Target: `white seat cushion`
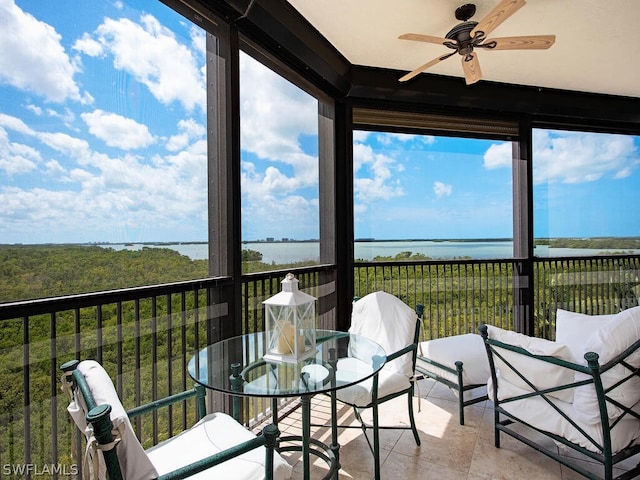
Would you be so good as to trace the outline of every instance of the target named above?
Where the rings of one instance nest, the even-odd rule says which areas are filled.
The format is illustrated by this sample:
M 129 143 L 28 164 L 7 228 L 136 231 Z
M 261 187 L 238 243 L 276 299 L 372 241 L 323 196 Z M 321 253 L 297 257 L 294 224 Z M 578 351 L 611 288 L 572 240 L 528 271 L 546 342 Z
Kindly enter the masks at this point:
M 222 413 L 214 413 L 208 415 L 190 429 L 163 442 L 147 450 L 147 454 L 158 472 L 161 475 L 211 455 L 232 447 L 237 444 L 254 438 L 254 435 L 231 417 Z M 262 480 L 264 477 L 265 447 L 260 447 L 231 460 L 218 465 L 188 478 L 195 479 L 207 479 L 216 478 L 225 479 Z M 279 454 L 274 453 L 274 479 L 285 480 L 291 478 L 292 468 Z
M 363 407 L 371 404 L 372 399 L 373 377 L 361 382 L 336 391 L 337 398 L 341 401 L 350 404 Z M 383 370 L 378 373 L 378 398 L 397 392 L 407 390 L 411 385 L 410 379 L 405 375 L 401 373 L 389 372 Z M 360 360 L 355 358 L 346 358 L 338 360 L 336 375 L 336 381 L 337 385 L 343 385 L 351 382 L 362 376 L 353 374 L 354 371 L 372 371 L 371 366 Z
M 534 397 L 501 404 L 502 408 L 524 422 L 534 426 L 538 429 L 558 435 L 591 451 L 601 453 L 597 447 L 559 414 L 546 401 L 539 397 Z M 640 442 L 640 422 L 633 420 L 623 420 L 614 427 L 611 432 L 612 449 L 614 454 L 629 446 Z M 603 441 L 602 428 L 598 425 L 584 423 L 573 414 L 572 404 L 553 398 L 548 399 L 574 421 L 590 436 L 601 445 Z M 498 378 L 499 386 L 498 393 L 500 399 L 512 397 L 526 394 L 528 392 Z M 487 389 L 493 394 L 493 389 L 490 381 Z
M 421 342 L 419 346 L 416 368 L 434 373 L 452 382 L 457 384 L 458 380 L 457 375 L 441 369 L 420 359 L 420 355 L 455 370 L 455 361 L 463 361 L 463 372 L 462 377 L 463 385 L 480 384 L 485 384 L 490 376 L 490 371 L 487 354 L 482 337 L 477 334 L 470 333 L 468 334 L 457 335 Z

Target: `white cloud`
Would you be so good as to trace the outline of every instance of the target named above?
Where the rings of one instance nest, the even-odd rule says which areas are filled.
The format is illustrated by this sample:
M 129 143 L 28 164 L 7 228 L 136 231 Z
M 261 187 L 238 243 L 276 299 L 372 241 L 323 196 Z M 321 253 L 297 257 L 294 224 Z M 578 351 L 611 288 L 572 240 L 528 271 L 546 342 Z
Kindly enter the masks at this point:
M 0 170 L 9 175 L 26 173 L 35 170 L 39 161 L 41 160 L 39 152 L 30 146 L 9 141 L 9 136 L 7 132 L 4 128 L 0 127 Z
M 382 145 L 391 145 L 395 141 L 402 143 L 405 143 L 416 140 L 425 145 L 431 145 L 436 142 L 436 137 L 431 135 L 406 134 L 404 133 L 381 133 L 376 136 L 377 141 Z
M 307 138 L 318 137 L 318 104 L 317 100 L 246 55 L 241 54 L 241 147 L 244 155 L 241 173 L 243 238 L 264 238 L 269 236 L 306 239 L 317 234 L 319 228 L 317 195 L 319 168 L 317 155 L 305 153 L 302 142 Z M 255 163 L 246 158 L 256 158 Z
M 160 24 L 156 18 L 148 14 L 143 14 L 139 24 L 124 18 L 117 20 L 108 18 L 98 27 L 93 37 L 87 36 L 76 42 L 76 48 L 84 53 L 94 55 L 104 52 L 113 55 L 114 68 L 123 70 L 134 76 L 136 80 L 146 85 L 150 92 L 162 103 L 166 105 L 176 101 L 181 103 L 186 109 L 191 110 L 195 108 L 206 109 L 205 77 L 201 68 L 204 63 L 204 58 L 196 58 L 193 53 L 197 51 L 203 52 L 203 47 L 198 50 L 192 50 L 178 41 L 172 31 Z M 98 49 L 95 43 L 99 43 L 103 50 Z M 199 37 L 204 43 L 204 35 Z
M 3 20 L 0 30 L 0 79 L 16 88 L 32 92 L 52 102 L 63 102 L 68 99 L 87 102 L 89 97 L 84 98 L 73 78 L 76 70 L 61 43 L 61 37 L 52 26 L 38 20 L 30 14 L 23 11 L 11 0 L 0 0 L 0 16 Z
M 404 192 L 401 186 L 392 177 L 392 170 L 398 170 L 398 165 L 394 159 L 386 155 L 375 153 L 371 146 L 358 143 L 355 143 L 353 152 L 354 160 L 354 195 L 357 201 L 367 203 L 373 202 L 379 200 L 388 200 L 395 197 L 403 196 Z M 366 178 L 361 170 L 365 164 L 372 172 Z
M 96 57 L 104 55 L 105 50 L 103 45 L 99 42 L 92 38 L 89 33 L 84 33 L 82 37 L 75 42 L 72 48 L 77 51 L 85 54 L 92 57 Z
M 181 133 L 171 136 L 166 143 L 167 150 L 172 151 L 177 151 L 185 147 L 189 143 L 191 139 L 197 138 L 201 138 L 205 135 L 206 131 L 205 127 L 192 118 L 179 121 L 177 126 Z
M 635 146 L 633 136 L 583 132 L 558 131 L 535 129 L 533 135 L 533 183 L 551 182 L 578 183 L 595 181 L 607 176 L 614 178 L 627 178 L 640 164 L 640 154 Z M 484 166 L 488 169 L 510 167 L 512 163 L 512 145 L 508 142 L 491 145 L 484 155 Z
M 511 168 L 512 164 L 513 150 L 513 146 L 509 141 L 497 144 L 492 144 L 484 154 L 484 167 L 488 169 L 507 168 Z
M 105 112 L 99 109 L 89 113 L 84 113 L 80 115 L 89 128 L 89 132 L 106 143 L 107 145 L 120 148 L 124 150 L 129 150 L 147 147 L 156 141 L 149 131 L 147 126 L 139 123 L 132 119 L 128 118 L 112 113 Z
M 543 130 L 534 130 L 534 163 L 534 183 L 548 182 L 581 183 L 595 181 L 607 176 L 615 178 L 625 178 L 640 165 L 640 153 L 636 150 L 633 136 L 577 132 L 566 132 Z
M 304 135 L 318 135 L 318 107 L 317 100 L 294 86 L 246 55 L 241 55 L 241 150 L 253 153 L 261 159 L 292 167 L 296 185 L 292 182 L 288 185 L 296 188 L 318 185 L 318 157 L 304 153 L 299 138 Z M 277 187 L 283 187 L 280 182 Z
M 353 141 L 359 143 L 365 143 L 370 136 L 371 136 L 371 132 L 367 131 L 354 131 L 353 134 Z
M 22 134 L 31 135 L 35 132 L 22 120 L 16 117 L 0 113 L 0 127 L 4 127 Z
M 433 190 L 437 198 L 440 198 L 446 196 L 450 196 L 452 193 L 452 185 L 443 183 L 444 182 L 436 181 L 433 186 Z
M 45 165 L 48 175 L 57 175 L 57 176 L 65 174 L 66 172 L 65 170 L 59 162 L 55 160 L 51 160 L 45 163 Z
M 74 159 L 80 159 L 87 158 L 90 154 L 90 146 L 88 142 L 82 139 L 60 132 L 41 132 L 34 135 L 49 147 Z
M 43 111 L 41 107 L 34 105 L 27 105 L 26 108 L 31 111 L 36 115 L 38 116 L 42 115 Z
M 196 138 L 204 136 L 206 132 L 206 128 L 201 124 L 192 118 L 184 120 L 180 120 L 178 123 L 178 128 L 182 131 L 186 132 L 190 138 Z
M 49 190 L 40 188 L 9 186 L 0 187 L 1 220 L 7 232 L 18 232 L 22 238 L 31 234 L 40 241 L 87 241 L 99 238 L 118 240 L 118 234 L 114 234 L 114 229 L 124 229 L 120 234 L 122 239 L 132 227 L 142 228 L 166 229 L 165 238 L 175 238 L 181 230 L 185 218 L 195 219 L 206 225 L 207 184 L 206 175 L 206 142 L 202 141 L 192 145 L 177 155 L 164 158 L 160 167 L 142 163 L 141 159 L 130 155 L 119 158 L 113 158 L 91 151 L 84 152 L 89 156 L 80 166 L 70 169 L 67 180 L 70 186 L 66 189 Z M 51 160 L 44 166 L 47 172 L 57 175 L 64 175 L 64 168 L 57 161 Z M 8 241 L 7 237 L 3 235 L 2 241 Z M 64 238 L 53 238 L 57 234 Z
M 186 133 L 179 133 L 181 134 L 172 135 L 167 141 L 166 146 L 165 144 L 166 149 L 173 152 L 178 151 L 188 145 L 189 139 L 189 135 Z
M 86 158 L 89 154 L 89 143 L 82 139 L 60 132 L 39 132 L 33 129 L 20 119 L 4 114 L 0 114 L 0 131 L 3 127 L 6 129 L 12 130 L 20 134 L 35 138 L 44 144 L 58 152 L 62 153 L 76 159 Z

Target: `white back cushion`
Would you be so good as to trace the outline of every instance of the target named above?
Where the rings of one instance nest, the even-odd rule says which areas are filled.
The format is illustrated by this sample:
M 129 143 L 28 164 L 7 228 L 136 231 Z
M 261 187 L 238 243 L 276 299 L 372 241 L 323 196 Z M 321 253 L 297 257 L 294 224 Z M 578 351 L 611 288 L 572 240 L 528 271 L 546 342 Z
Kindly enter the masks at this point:
M 382 346 L 387 356 L 413 343 L 417 321 L 417 315 L 415 311 L 395 296 L 385 292 L 379 291 L 367 295 L 353 304 L 350 333 L 361 335 L 370 339 Z M 407 376 L 413 376 L 412 354 L 407 354 L 385 364 L 384 371 L 402 373 Z
M 95 400 L 96 405 L 109 404 L 112 408 L 110 416 L 115 429 L 119 429 L 122 435 L 117 447 L 117 454 L 123 476 L 128 480 L 148 480 L 157 478 L 157 472 L 139 442 L 132 428 L 125 410 L 118 396 L 111 379 L 105 370 L 98 362 L 90 360 L 81 361 L 77 368 L 84 376 Z M 92 426 L 79 424 L 79 428 L 83 429 L 88 439 L 92 434 Z M 103 479 L 105 474 L 105 468 L 101 457 L 102 464 L 100 470 L 100 478 Z M 84 403 L 78 399 L 77 403 Z
M 596 352 L 599 356 L 599 364 L 603 365 L 615 358 L 640 339 L 640 307 L 633 307 L 617 314 L 601 327 L 592 332 L 584 344 L 581 353 L 581 357 L 588 352 Z M 586 423 L 598 423 L 600 419 L 596 393 L 593 385 L 587 385 L 577 388 L 575 393 L 574 408 L 577 418 Z M 640 380 L 637 376 L 611 391 L 608 395 L 627 407 L 631 407 L 640 401 Z M 613 385 L 628 375 L 631 371 L 622 365 L 617 365 L 613 368 L 608 370 L 601 375 L 602 382 L 605 389 Z M 626 361 L 634 368 L 640 368 L 640 351 L 636 350 Z M 620 415 L 622 410 L 607 402 L 608 414 L 611 420 Z M 584 379 L 587 375 L 576 373 L 576 380 Z M 586 361 L 582 358 L 581 364 L 586 364 Z
M 573 382 L 574 378 L 574 371 L 560 366 L 503 349 L 498 349 L 501 355 L 539 390 L 555 387 Z M 535 355 L 555 357 L 570 362 L 574 361 L 571 350 L 566 345 L 544 339 L 537 338 L 491 326 L 488 329 L 489 338 L 511 345 L 520 347 Z M 499 382 L 505 381 L 529 392 L 534 390 L 512 370 L 505 362 L 494 355 L 495 366 L 499 373 Z M 569 403 L 573 400 L 573 388 L 550 393 L 549 395 Z
M 561 309 L 557 309 L 556 318 L 556 342 L 567 345 L 573 353 L 575 363 L 584 363 L 583 351 L 585 343 L 593 333 L 595 331 L 613 319 L 616 315 L 588 315 L 569 311 Z

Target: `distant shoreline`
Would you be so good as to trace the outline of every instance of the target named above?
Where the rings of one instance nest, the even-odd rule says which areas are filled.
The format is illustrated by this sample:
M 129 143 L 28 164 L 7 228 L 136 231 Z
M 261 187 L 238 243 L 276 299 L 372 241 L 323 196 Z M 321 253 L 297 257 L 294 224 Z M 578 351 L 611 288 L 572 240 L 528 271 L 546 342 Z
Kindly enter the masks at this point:
M 91 242 L 68 242 L 56 243 L 52 242 L 40 243 L 0 243 L 0 246 L 36 246 L 40 245 L 44 246 L 67 245 L 89 246 L 130 245 L 154 246 L 175 245 L 205 245 L 209 243 L 208 241 L 140 241 L 126 242 L 93 241 Z M 354 243 L 377 243 L 424 242 L 443 243 L 450 242 L 454 243 L 513 242 L 513 238 L 445 238 L 386 239 L 366 238 L 355 238 Z M 615 236 L 601 237 L 544 237 L 534 238 L 534 242 L 539 243 L 561 241 L 629 240 L 635 240 L 640 241 L 640 236 L 613 237 Z M 260 240 L 242 240 L 240 244 L 276 244 L 299 243 L 319 243 L 319 239 L 308 239 L 304 240 L 290 239 L 268 240 L 262 239 Z

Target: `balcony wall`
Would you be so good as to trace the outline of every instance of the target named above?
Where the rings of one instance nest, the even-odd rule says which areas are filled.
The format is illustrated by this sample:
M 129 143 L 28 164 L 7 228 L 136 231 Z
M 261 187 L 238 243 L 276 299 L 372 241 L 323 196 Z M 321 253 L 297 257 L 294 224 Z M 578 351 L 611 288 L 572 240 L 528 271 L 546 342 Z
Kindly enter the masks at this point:
M 179 391 L 191 385 L 185 366 L 195 351 L 219 339 L 225 323 L 234 321 L 229 312 L 235 311 L 226 299 L 233 284 L 228 277 L 0 305 L 0 377 L 3 387 L 0 397 L 0 465 L 25 465 L 75 464 L 72 453 L 81 458 L 82 446 L 80 440 L 74 436 L 65 409 L 67 400 L 59 390 L 59 365 L 68 360 L 94 358 L 102 362 L 114 379 L 119 393 L 128 407 Z M 380 289 L 393 293 L 410 305 L 425 304 L 424 330 L 426 339 L 477 331 L 477 325 L 487 323 L 510 329 L 514 326 L 514 275 L 522 266 L 517 259 L 486 261 L 459 260 L 453 261 L 358 263 L 354 269 L 354 291 L 359 297 Z M 556 308 L 563 308 L 593 314 L 612 313 L 638 304 L 640 269 L 640 256 L 605 257 L 535 260 L 532 286 L 534 332 L 539 337 L 554 338 Z M 280 282 L 286 271 L 243 275 L 241 289 L 241 332 L 259 331 L 264 329 L 262 301 L 280 290 Z M 319 325 L 324 328 L 335 327 L 333 266 L 320 266 L 296 270 L 302 289 L 318 298 Z M 186 403 L 162 415 L 137 420 L 135 426 L 146 447 L 182 430 L 194 421 L 194 404 Z M 243 414 L 247 425 L 259 422 L 268 411 L 268 402 L 254 400 L 243 403 Z M 226 409 L 228 405 L 211 395 L 209 408 Z

